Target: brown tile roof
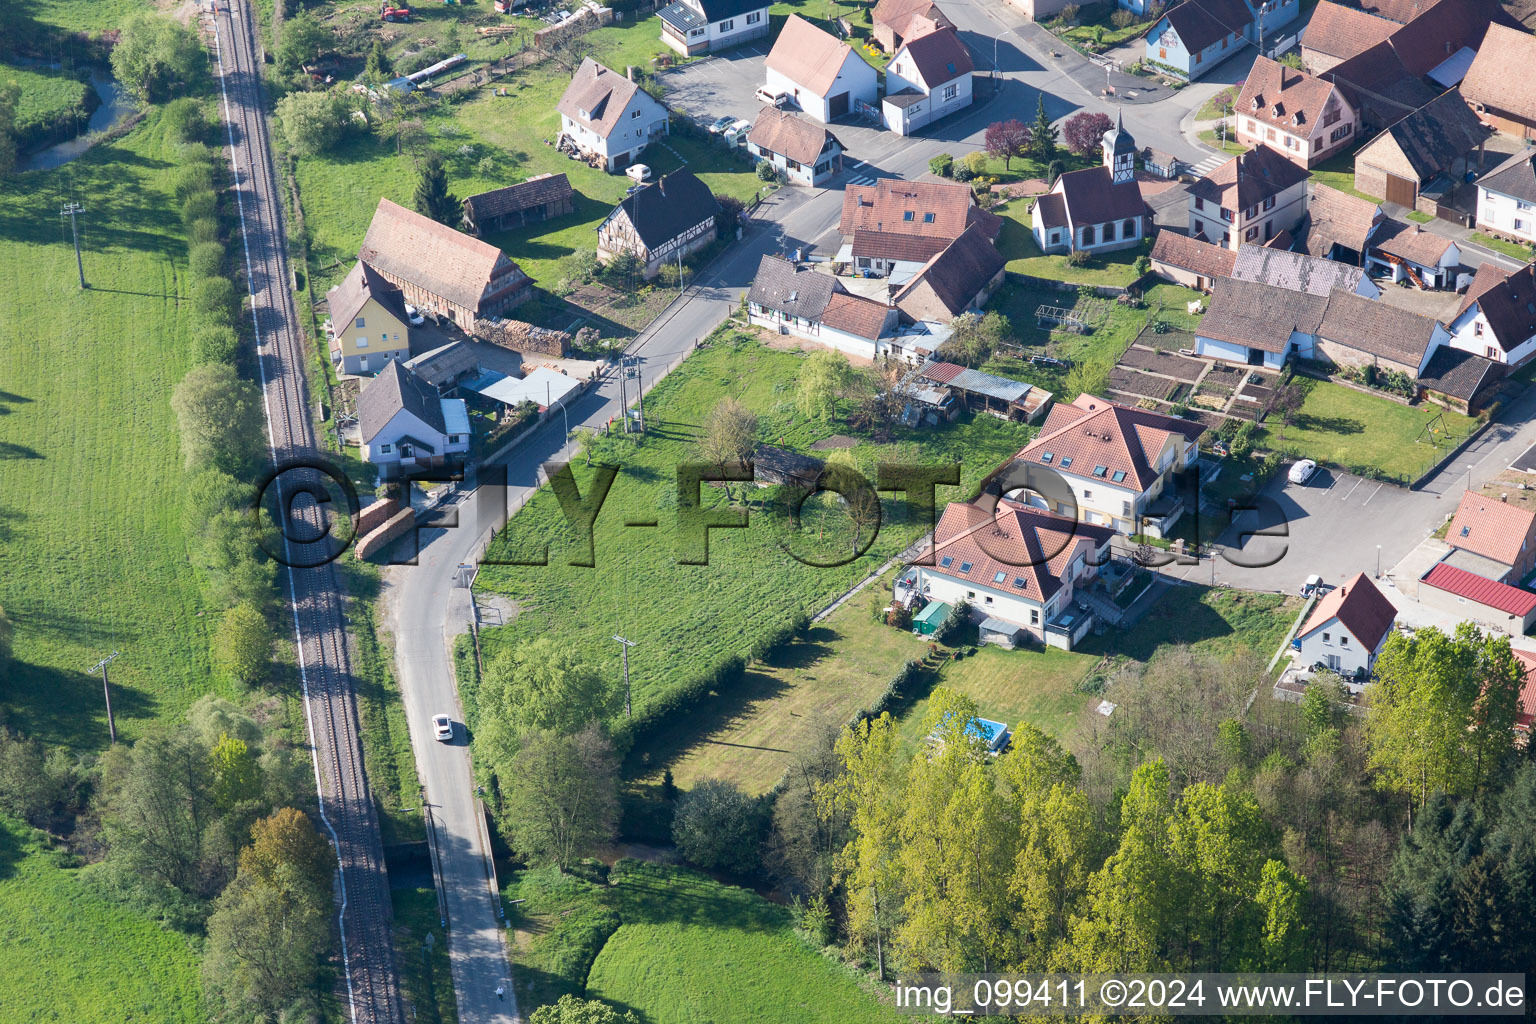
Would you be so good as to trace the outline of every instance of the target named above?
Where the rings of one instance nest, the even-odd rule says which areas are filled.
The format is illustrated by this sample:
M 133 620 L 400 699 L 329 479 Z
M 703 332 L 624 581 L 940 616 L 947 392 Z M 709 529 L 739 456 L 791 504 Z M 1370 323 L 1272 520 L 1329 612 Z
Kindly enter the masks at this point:
M 403 299 L 400 290 L 383 278 L 374 268 L 359 260 L 341 283 L 330 290 L 326 296 L 330 319 L 338 333 L 355 319 L 370 297 L 374 299 L 403 324 L 407 322 Z
M 1474 408 L 1482 404 L 1480 398 L 1488 389 L 1497 385 L 1508 372 L 1505 365 L 1448 345 L 1441 345 L 1434 352 L 1419 378 L 1419 382 L 1427 389 L 1470 403 Z
M 1236 251 L 1166 229 L 1158 231 L 1150 256 L 1152 260 L 1189 271 L 1207 278 L 1230 277 L 1237 254 Z
M 1381 213 L 1380 207 L 1368 201 L 1322 184 L 1313 184 L 1308 211 L 1305 246 L 1309 254 L 1326 258 L 1335 243 L 1357 252 L 1363 251 Z
M 1114 532 L 1104 527 L 1083 523 L 1002 498 L 993 510 L 965 502 L 950 502 L 934 530 L 934 564 L 924 570 L 1044 603 L 1061 589 L 1060 577 L 1081 553 L 1089 557 L 1114 537 Z M 970 572 L 961 572 L 962 566 L 970 566 Z
M 1302 36 L 1301 45 L 1305 48 L 1345 60 L 1385 40 L 1400 27 L 1397 23 L 1355 8 L 1345 7 L 1330 0 L 1320 0 Z
M 869 230 L 858 230 L 853 233 L 852 252 L 855 257 L 897 260 L 907 262 L 925 262 L 946 248 L 949 243 L 948 239 Z
M 820 320 L 834 293 L 839 290 L 839 284 L 833 276 L 804 268 L 774 255 L 763 255 L 748 294 L 748 301 L 787 314 L 810 320 Z
M 573 190 L 565 172 L 555 174 L 540 174 L 520 183 L 468 197 L 463 201 L 476 222 L 524 210 L 564 201 L 572 196 Z
M 1371 47 L 1342 62 L 1321 76 L 1336 83 L 1367 122 L 1380 125 L 1388 124 L 1432 101 L 1437 94 L 1421 78 L 1408 70 L 1389 40 Z
M 1045 229 L 1065 227 L 1068 223 L 1065 204 L 1061 195 L 1056 193 L 1049 193 L 1038 198 L 1033 207 L 1036 223 Z
M 1490 263 L 1484 263 L 1478 270 L 1457 313 L 1458 317 L 1474 304 L 1479 306 L 1501 348 L 1508 353 L 1536 334 L 1536 265 L 1528 264 L 1513 272 L 1507 272 Z
M 606 138 L 618 124 L 622 114 L 638 90 L 638 85 L 626 77 L 589 58 L 584 58 L 556 107 L 557 111 Z
M 359 252 L 359 258 L 390 276 L 413 283 L 470 311 L 477 309 L 492 280 L 511 273 L 526 277 L 498 248 L 400 206 L 385 198 L 380 200 Z
M 1498 25 L 1489 26 L 1486 37 L 1460 87 L 1462 94 L 1468 102 L 1507 112 L 1526 120 L 1536 121 L 1536 43 L 1536 35 Z
M 1197 336 L 1277 353 L 1287 352 L 1292 331 L 1314 335 L 1328 305 L 1328 298 L 1261 283 L 1222 278 L 1215 282 L 1209 309 L 1195 330 Z
M 1361 5 L 1362 10 L 1384 19 L 1400 24 L 1406 24 L 1433 6 L 1435 0 L 1365 0 Z
M 973 201 L 970 187 L 962 183 L 880 179 L 875 185 L 849 186 L 845 191 L 839 229 L 841 234 L 850 235 L 861 229 L 939 238 L 949 241 L 959 236 L 969 224 Z M 904 216 L 909 210 L 914 216 L 909 220 Z M 932 214 L 932 223 L 925 219 Z
M 1518 21 L 1508 14 L 1497 0 L 1438 0 L 1431 7 L 1412 19 L 1393 35 L 1391 42 L 1400 59 L 1412 75 L 1425 75 L 1464 47 L 1479 51 L 1486 43 L 1486 34 L 1491 27 L 1524 33 Z
M 828 326 L 872 340 L 880 337 L 890 310 L 888 306 L 865 297 L 837 291 L 831 295 L 820 320 Z
M 1298 166 L 1267 145 L 1262 144 L 1247 152 L 1232 158 L 1189 187 L 1189 194 L 1229 209 L 1243 209 L 1260 203 L 1307 179 L 1308 171 Z
M 791 14 L 787 20 L 766 60 L 766 67 L 779 73 L 816 96 L 825 97 L 832 87 L 845 61 L 853 52 L 850 46 L 814 25 L 797 14 Z
M 748 142 L 761 148 L 784 156 L 805 165 L 814 165 L 829 140 L 836 142 L 835 136 L 822 125 L 798 116 L 792 112 L 765 105 L 760 112 L 748 136 Z
M 987 240 L 979 227 L 972 227 L 926 263 L 911 280 L 894 295 L 893 300 L 897 306 L 922 283 L 926 282 L 951 315 L 958 315 L 966 310 L 978 295 L 1004 267 L 1006 261 L 993 243 Z
M 974 71 L 974 66 L 968 49 L 953 28 L 942 28 L 905 40 L 903 48 L 916 66 L 924 84 L 931 90 L 942 84 Z
M 1463 494 L 1445 539 L 1450 545 L 1494 560 L 1505 565 L 1512 565 L 1519 561 L 1523 550 L 1536 540 L 1536 512 L 1469 490 Z
M 1194 441 L 1206 428 L 1199 423 L 1125 406 L 1085 393 L 1069 404 L 1054 404 L 1037 438 L 1018 453 L 1019 460 L 1049 466 L 1058 472 L 1104 482 L 1138 491 L 1145 490 L 1158 476 L 1154 467 L 1162 445 L 1172 433 Z
M 1241 116 L 1305 135 L 1320 121 L 1330 100 L 1338 103 L 1335 87 L 1332 83 L 1286 66 L 1261 55 L 1255 61 L 1233 110 Z
M 1372 248 L 1382 252 L 1392 254 L 1422 266 L 1431 267 L 1437 266 L 1447 251 L 1454 243 L 1452 239 L 1424 230 L 1417 224 L 1408 224 L 1389 219 L 1383 222 L 1381 230 L 1372 243 Z
M 1073 226 L 1095 224 L 1147 215 L 1147 206 L 1135 181 L 1113 182 L 1109 168 L 1099 165 L 1063 174 L 1058 180 L 1055 191 L 1062 195 Z
M 907 24 L 914 15 L 926 15 L 935 8 L 932 0 L 878 0 L 871 13 L 871 20 L 874 25 L 888 25 L 899 35 L 904 35 L 904 30 Z
M 1314 631 L 1336 616 L 1340 623 L 1367 651 L 1374 651 L 1392 628 L 1396 615 L 1396 609 L 1363 572 L 1326 594 L 1314 607 L 1297 637 L 1303 637 Z
M 1356 160 L 1373 163 L 1373 150 L 1391 143 L 1403 154 L 1421 183 L 1444 171 L 1457 159 L 1485 141 L 1492 132 L 1468 106 L 1459 89 L 1451 89 L 1425 105 L 1393 122 L 1383 133 L 1360 150 Z
M 1359 287 L 1365 274 L 1361 268 L 1301 253 L 1244 243 L 1237 252 L 1232 271 L 1228 276 L 1247 281 L 1254 281 L 1326 297 L 1335 289 L 1344 289 L 1352 292 Z
M 1524 149 L 1507 159 L 1477 181 L 1479 187 L 1526 202 L 1536 202 L 1536 163 L 1532 163 L 1536 156 L 1530 149 Z
M 1316 331 L 1319 338 L 1380 357 L 1411 365 L 1416 372 L 1434 339 L 1439 324 L 1436 320 L 1341 290 L 1336 290 L 1327 298 L 1327 307 Z

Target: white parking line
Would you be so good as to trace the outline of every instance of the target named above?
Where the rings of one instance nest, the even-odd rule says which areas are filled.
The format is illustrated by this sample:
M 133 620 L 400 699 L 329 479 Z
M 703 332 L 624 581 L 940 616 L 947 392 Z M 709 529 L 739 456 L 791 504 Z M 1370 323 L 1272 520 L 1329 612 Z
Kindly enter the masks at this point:
M 1347 501 L 1354 492 L 1364 482 L 1364 478 L 1357 478 L 1355 485 L 1344 495 L 1339 499 L 1342 501 Z
M 1369 504 L 1372 499 L 1379 493 L 1385 485 L 1385 481 L 1378 484 L 1378 488 L 1368 497 L 1362 502 L 1362 507 Z

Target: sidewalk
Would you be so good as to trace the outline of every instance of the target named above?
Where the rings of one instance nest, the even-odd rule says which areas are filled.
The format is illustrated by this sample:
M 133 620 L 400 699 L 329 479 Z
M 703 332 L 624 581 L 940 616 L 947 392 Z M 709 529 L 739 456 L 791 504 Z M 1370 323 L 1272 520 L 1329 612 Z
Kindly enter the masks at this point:
M 1084 56 L 1038 23 L 1019 19 L 1011 26 L 1030 54 L 1044 66 L 1052 65 L 1086 91 L 1096 96 L 1126 105 L 1153 103 L 1167 99 L 1174 92 L 1164 85 L 1116 70 L 1108 70 Z M 1114 89 L 1112 97 L 1105 94 L 1106 84 Z

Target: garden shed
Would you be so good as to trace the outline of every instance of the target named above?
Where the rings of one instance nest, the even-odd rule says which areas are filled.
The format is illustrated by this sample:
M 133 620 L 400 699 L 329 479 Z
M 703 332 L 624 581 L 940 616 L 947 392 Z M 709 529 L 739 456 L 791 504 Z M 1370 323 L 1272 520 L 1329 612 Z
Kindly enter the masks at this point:
M 922 635 L 933 635 L 949 615 L 952 606 L 944 602 L 934 601 L 927 604 L 924 609 L 913 617 L 913 627 L 916 632 Z

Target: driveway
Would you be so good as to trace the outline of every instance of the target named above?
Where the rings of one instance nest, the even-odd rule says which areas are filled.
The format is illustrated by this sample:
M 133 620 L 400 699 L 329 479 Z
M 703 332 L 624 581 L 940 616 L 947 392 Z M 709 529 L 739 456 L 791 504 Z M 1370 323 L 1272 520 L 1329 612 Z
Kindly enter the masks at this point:
M 1442 500 L 1440 496 L 1320 468 L 1306 485 L 1290 484 L 1282 474 L 1263 489 L 1256 510 L 1239 512 L 1217 542 L 1221 552 L 1214 558 L 1214 581 L 1251 590 L 1295 592 L 1308 575 L 1315 573 L 1334 584 L 1361 572 L 1373 575 L 1391 569 L 1417 546 L 1455 507 L 1455 499 Z M 1213 582 L 1213 561 L 1205 560 L 1198 566 L 1168 567 L 1165 571 L 1195 582 Z M 1226 515 L 1207 509 L 1203 515 Z

